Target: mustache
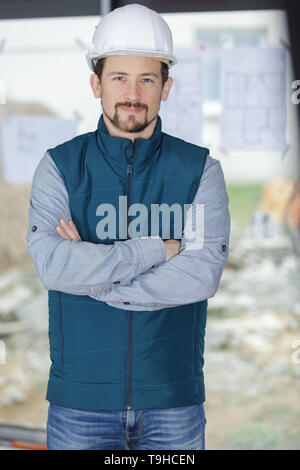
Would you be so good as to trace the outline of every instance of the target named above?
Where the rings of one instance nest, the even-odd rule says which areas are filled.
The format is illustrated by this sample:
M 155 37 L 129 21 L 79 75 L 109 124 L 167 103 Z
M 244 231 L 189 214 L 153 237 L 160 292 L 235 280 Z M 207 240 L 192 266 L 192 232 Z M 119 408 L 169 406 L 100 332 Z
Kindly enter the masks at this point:
M 145 104 L 139 103 L 135 103 L 125 102 L 123 103 L 118 103 L 116 104 L 116 108 L 120 106 L 125 107 L 131 107 L 131 106 L 138 109 L 141 108 L 146 110 L 147 112 L 148 110 L 148 106 Z

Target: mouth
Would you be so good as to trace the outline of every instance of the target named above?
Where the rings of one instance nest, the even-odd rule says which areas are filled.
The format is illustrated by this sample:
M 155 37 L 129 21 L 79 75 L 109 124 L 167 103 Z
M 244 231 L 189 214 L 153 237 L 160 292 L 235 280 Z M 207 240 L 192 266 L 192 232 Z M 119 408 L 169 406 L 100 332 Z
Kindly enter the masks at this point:
M 143 109 L 142 107 L 126 106 L 120 106 L 121 109 L 126 112 L 136 114 L 142 111 Z

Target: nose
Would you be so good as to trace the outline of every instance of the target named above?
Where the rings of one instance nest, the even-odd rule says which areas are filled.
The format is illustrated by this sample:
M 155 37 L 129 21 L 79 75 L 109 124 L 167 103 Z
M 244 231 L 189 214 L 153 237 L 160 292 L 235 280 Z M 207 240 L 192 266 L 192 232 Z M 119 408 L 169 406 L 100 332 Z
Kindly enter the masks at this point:
M 129 101 L 132 102 L 139 101 L 141 97 L 141 93 L 139 83 L 135 81 L 129 82 L 129 80 L 126 86 L 125 94 L 124 98 Z

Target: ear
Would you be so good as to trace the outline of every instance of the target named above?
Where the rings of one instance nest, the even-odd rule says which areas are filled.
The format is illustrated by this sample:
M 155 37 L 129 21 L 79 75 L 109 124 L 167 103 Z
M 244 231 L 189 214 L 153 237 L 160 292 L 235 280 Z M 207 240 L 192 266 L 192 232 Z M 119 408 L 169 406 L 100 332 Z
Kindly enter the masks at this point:
M 162 101 L 166 101 L 168 97 L 171 87 L 173 83 L 173 81 L 172 77 L 168 77 L 168 78 L 164 85 L 162 90 L 161 99 Z
M 96 74 L 92 74 L 90 77 L 90 85 L 92 89 L 95 98 L 100 98 L 101 96 L 101 91 L 102 93 L 100 82 L 98 77 Z

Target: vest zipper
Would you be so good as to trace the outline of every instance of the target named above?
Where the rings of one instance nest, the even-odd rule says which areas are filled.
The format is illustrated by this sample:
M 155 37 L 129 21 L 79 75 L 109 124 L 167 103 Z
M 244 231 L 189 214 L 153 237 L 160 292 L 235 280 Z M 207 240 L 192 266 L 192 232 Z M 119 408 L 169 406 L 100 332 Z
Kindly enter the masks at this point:
M 129 310 L 128 338 L 128 352 L 127 375 L 127 410 L 131 410 L 131 379 L 132 357 L 132 332 L 133 312 Z M 127 230 L 128 232 L 129 222 L 128 210 L 131 203 L 131 195 L 132 173 L 132 167 L 135 150 L 135 140 L 133 143 L 133 154 L 131 162 L 128 162 L 125 155 L 126 164 L 127 172 L 126 171 L 127 177 Z
M 194 330 L 194 336 L 193 353 L 193 359 L 195 362 L 196 358 L 196 349 L 197 351 L 196 344 L 198 328 L 199 313 L 198 309 L 198 305 L 195 305 L 195 313 Z
M 127 374 L 128 372 L 127 391 L 127 410 L 131 410 L 131 386 L 130 388 L 131 380 L 131 372 L 132 352 L 132 317 L 133 313 L 131 310 L 129 313 L 129 323 L 128 344 L 128 369 Z
M 60 314 L 60 323 L 61 341 L 61 354 L 62 366 L 64 363 L 64 340 L 63 327 L 63 323 L 62 306 L 62 294 L 63 293 L 59 292 Z

